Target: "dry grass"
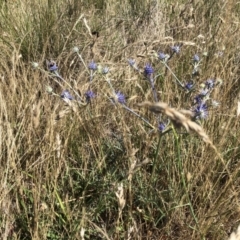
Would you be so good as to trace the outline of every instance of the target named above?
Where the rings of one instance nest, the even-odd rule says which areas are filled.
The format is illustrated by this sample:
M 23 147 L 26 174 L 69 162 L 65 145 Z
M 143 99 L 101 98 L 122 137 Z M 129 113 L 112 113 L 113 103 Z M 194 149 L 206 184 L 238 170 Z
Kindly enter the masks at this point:
M 229 240 L 236 240 L 240 239 L 240 228 L 238 227 L 236 231 L 236 232 L 231 233 L 230 238 L 229 236 Z
M 129 1 L 74 1 L 43 1 L 29 0 L 17 1 L 0 1 L 1 26 L 0 31 L 1 60 L 0 67 L 0 157 L 1 161 L 0 222 L 1 239 L 186 239 L 238 239 L 239 211 L 239 137 L 240 133 L 237 113 L 240 91 L 238 80 L 239 68 L 239 28 L 240 4 L 233 1 Z M 211 91 L 211 98 L 219 100 L 220 105 L 217 109 L 212 108 L 207 119 L 200 124 L 190 120 L 189 113 L 199 86 L 209 78 L 222 79 L 223 83 Z M 195 78 L 196 91 L 187 92 L 177 85 L 173 72 L 183 83 L 191 79 L 192 57 L 196 52 L 201 56 L 200 74 Z M 155 103 L 150 85 L 141 72 L 134 71 L 126 61 L 133 57 L 139 69 L 143 69 L 146 63 L 151 63 L 155 70 L 155 89 L 160 102 Z M 162 51 L 171 55 L 171 47 L 175 44 L 182 44 L 180 54 L 175 54 L 168 63 L 168 68 L 156 58 L 156 53 Z M 102 66 L 109 66 L 110 72 L 106 75 L 96 73 L 90 83 L 90 72 L 86 65 L 93 60 Z M 53 59 L 59 67 L 58 71 L 65 81 L 47 71 L 46 60 Z M 127 95 L 126 105 L 114 104 L 116 98 L 112 88 Z M 171 120 L 174 124 L 170 124 L 164 133 L 157 131 L 159 116 L 165 121 Z M 59 94 L 66 88 L 75 96 L 73 101 L 63 101 Z M 90 88 L 96 95 L 88 105 L 84 95 Z M 45 90 L 48 85 L 54 90 L 51 95 Z M 75 46 L 79 47 L 79 55 L 71 50 Z M 39 67 L 34 69 L 31 62 L 38 62 Z M 138 106 L 142 103 L 152 111 Z M 76 100 L 82 98 L 81 104 Z M 135 114 L 125 108 L 130 108 Z

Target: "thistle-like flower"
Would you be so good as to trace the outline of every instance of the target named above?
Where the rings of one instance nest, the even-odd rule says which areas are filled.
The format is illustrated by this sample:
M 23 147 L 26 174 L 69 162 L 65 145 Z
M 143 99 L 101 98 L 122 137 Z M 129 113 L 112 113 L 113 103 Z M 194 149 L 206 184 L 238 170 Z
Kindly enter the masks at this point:
M 158 130 L 161 132 L 163 132 L 166 128 L 166 124 L 162 122 L 160 122 L 158 126 Z
M 210 90 L 211 89 L 213 89 L 215 85 L 215 81 L 212 79 L 208 79 L 205 83 L 206 88 Z
M 72 100 L 74 99 L 68 90 L 64 90 L 61 94 L 61 98 L 65 99 Z
M 158 54 L 158 58 L 163 61 L 166 59 L 167 55 L 162 52 L 159 52 Z
M 55 64 L 57 63 L 51 60 L 49 61 L 47 61 L 47 65 L 48 69 L 50 72 L 54 72 L 58 70 L 58 66 Z
M 145 68 L 144 69 L 144 73 L 147 77 L 151 76 L 154 72 L 154 71 L 153 67 L 149 64 L 146 64 Z
M 116 97 L 117 101 L 121 104 L 125 104 L 126 101 L 125 96 L 124 94 L 119 91 L 117 92 L 116 93 Z
M 208 98 L 209 100 L 209 90 L 207 89 L 201 89 L 199 93 L 199 94 L 194 97 L 194 103 L 201 104 L 199 103 L 205 102 Z
M 194 117 L 194 119 L 203 119 L 207 118 L 208 114 L 208 108 L 206 104 L 206 103 L 203 102 L 199 104 L 193 109 Z
M 88 68 L 91 70 L 96 71 L 97 69 L 97 64 L 93 61 L 89 63 Z
M 202 101 L 203 97 L 202 96 L 198 94 L 198 95 L 194 97 L 194 104 L 200 104 Z
M 90 102 L 92 98 L 96 97 L 95 96 L 94 92 L 90 90 L 89 90 L 85 93 L 86 101 L 89 102 Z
M 135 59 L 128 59 L 128 64 L 133 68 L 138 71 L 139 71 L 139 69 L 136 63 Z
M 178 54 L 179 52 L 180 54 L 180 46 L 178 45 L 174 45 L 176 46 L 172 46 L 171 48 L 173 52 Z
M 128 59 L 128 61 L 129 65 L 133 67 L 135 64 L 135 60 L 133 59 Z
M 198 63 L 200 60 L 200 58 L 196 53 L 193 57 L 193 62 Z
M 193 82 L 189 82 L 185 84 L 185 87 L 188 91 L 192 90 L 193 86 L 194 86 Z

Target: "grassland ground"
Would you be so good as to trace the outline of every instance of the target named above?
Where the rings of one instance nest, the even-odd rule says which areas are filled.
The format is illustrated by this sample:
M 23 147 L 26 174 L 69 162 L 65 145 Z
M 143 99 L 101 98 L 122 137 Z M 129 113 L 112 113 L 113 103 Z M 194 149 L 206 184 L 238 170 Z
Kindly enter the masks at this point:
M 233 231 L 231 240 L 240 238 L 237 234 L 240 216 L 239 196 L 240 138 L 239 120 L 240 106 L 239 66 L 240 58 L 239 30 L 240 4 L 233 0 L 208 1 L 124 0 L 95 0 L 83 1 L 79 0 L 57 1 L 44 0 L 6 1 L 0 0 L 0 157 L 1 161 L 0 168 L 0 239 L 38 240 L 87 239 L 146 239 L 150 240 L 179 239 L 228 239 Z

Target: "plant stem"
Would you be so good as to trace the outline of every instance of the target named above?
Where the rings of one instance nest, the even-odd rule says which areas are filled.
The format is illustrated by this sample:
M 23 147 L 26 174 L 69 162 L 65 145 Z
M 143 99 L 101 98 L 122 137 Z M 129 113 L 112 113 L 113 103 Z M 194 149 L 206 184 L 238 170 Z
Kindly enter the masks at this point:
M 166 62 L 163 62 L 163 63 L 168 70 L 169 70 L 176 80 L 179 85 L 183 88 L 184 88 L 184 85 L 182 83 L 174 73 L 171 69 Z
M 176 146 L 177 148 L 177 152 L 178 166 L 181 177 L 182 184 L 185 192 L 185 194 L 187 198 L 188 204 L 190 208 L 190 211 L 192 215 L 197 226 L 198 228 L 198 220 L 194 212 L 194 211 L 189 195 L 188 190 L 186 184 L 184 172 L 182 163 L 181 152 L 181 148 L 179 142 L 179 137 L 176 132 L 174 127 L 173 125 L 173 130 L 175 141 Z

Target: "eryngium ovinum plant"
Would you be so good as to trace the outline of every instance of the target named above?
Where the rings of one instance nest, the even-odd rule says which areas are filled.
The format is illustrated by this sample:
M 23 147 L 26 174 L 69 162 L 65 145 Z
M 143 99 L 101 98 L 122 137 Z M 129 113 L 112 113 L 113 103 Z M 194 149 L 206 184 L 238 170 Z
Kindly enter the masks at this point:
M 45 73 L 51 80 L 51 84 L 46 86 L 46 91 L 50 96 L 60 98 L 75 113 L 79 111 L 88 111 L 87 105 L 92 105 L 93 101 L 100 102 L 102 98 L 107 99 L 112 106 L 122 108 L 132 114 L 132 117 L 141 121 L 146 128 L 147 132 L 150 136 L 153 132 L 158 134 L 157 146 L 152 159 L 147 158 L 140 162 L 133 162 L 128 172 L 123 176 L 122 180 L 130 180 L 137 169 L 151 161 L 152 165 L 151 176 L 154 176 L 157 168 L 157 161 L 161 147 L 162 138 L 168 133 L 172 132 L 177 155 L 177 164 L 179 172 L 183 173 L 183 160 L 181 157 L 181 147 L 179 133 L 176 129 L 181 127 L 188 132 L 193 132 L 214 149 L 222 163 L 225 167 L 231 181 L 231 175 L 228 170 L 223 159 L 209 137 L 204 130 L 202 126 L 203 121 L 207 121 L 212 109 L 217 108 L 219 104 L 216 100 L 212 99 L 212 94 L 215 88 L 221 84 L 221 80 L 209 78 L 203 81 L 199 81 L 199 73 L 204 56 L 200 56 L 196 54 L 189 59 L 192 64 L 189 69 L 190 73 L 190 79 L 182 81 L 174 72 L 171 68 L 169 63 L 175 58 L 175 56 L 181 54 L 182 49 L 180 45 L 175 45 L 170 48 L 170 54 L 162 52 L 155 53 L 146 62 L 143 68 L 139 67 L 135 59 L 129 58 L 126 63 L 139 77 L 143 81 L 147 82 L 152 93 L 152 101 L 145 100 L 137 105 L 140 107 L 145 107 L 154 113 L 154 118 L 149 119 L 140 112 L 137 112 L 128 105 L 127 98 L 121 89 L 116 89 L 111 78 L 111 69 L 107 66 L 99 64 L 92 60 L 86 63 L 81 54 L 78 47 L 73 47 L 73 54 L 76 54 L 84 67 L 88 77 L 88 89 L 82 94 L 73 87 L 71 83 L 62 77 L 58 70 L 57 62 L 51 61 L 46 61 L 47 65 L 47 69 L 41 68 L 38 63 L 34 62 L 33 67 Z M 170 104 L 161 101 L 162 96 L 158 93 L 162 90 L 155 88 L 162 85 L 155 83 L 160 79 L 164 79 L 164 71 L 170 73 L 177 90 L 178 88 L 189 97 L 182 107 L 186 109 L 179 110 Z M 104 93 L 93 84 L 96 81 L 105 81 L 108 87 L 108 91 Z M 122 195 L 116 193 L 119 203 L 119 220 L 125 204 L 125 200 Z M 194 211 L 194 207 L 188 194 L 187 195 L 189 209 L 194 220 L 198 223 L 197 217 Z M 185 175 L 181 174 L 181 182 L 185 192 L 188 193 Z M 53 84 L 58 85 L 60 90 L 54 90 Z M 110 116 L 108 121 L 112 121 Z M 118 187 L 122 184 L 117 183 Z M 60 120 L 57 117 L 56 121 Z M 103 86 L 101 84 L 96 86 Z
M 135 111 L 128 106 L 126 98 L 124 94 L 121 90 L 115 89 L 108 75 L 110 71 L 109 67 L 98 64 L 93 60 L 92 60 L 87 64 L 81 55 L 78 47 L 74 47 L 72 50 L 79 58 L 85 69 L 89 75 L 89 89 L 82 96 L 72 87 L 70 83 L 63 78 L 59 73 L 57 64 L 53 61 L 46 61 L 47 67 L 47 71 L 40 67 L 38 63 L 33 62 L 33 67 L 47 73 L 63 90 L 59 93 L 54 92 L 53 87 L 49 85 L 46 86 L 46 91 L 53 96 L 59 97 L 75 111 L 76 111 L 79 106 L 81 108 L 91 103 L 93 98 L 101 98 L 101 95 L 91 89 L 91 84 L 94 80 L 94 77 L 98 74 L 104 77 L 102 79 L 107 82 L 112 96 L 106 96 L 112 104 L 120 106 L 131 113 L 135 117 L 142 121 L 151 129 L 149 132 L 155 131 L 159 132 L 160 137 L 172 130 L 176 135 L 175 126 L 182 126 L 188 131 L 190 130 L 196 132 L 205 142 L 209 143 L 216 151 L 216 149 L 202 128 L 201 123 L 207 119 L 211 110 L 218 107 L 219 102 L 211 98 L 211 94 L 216 87 L 222 83 L 220 79 L 214 79 L 210 78 L 202 82 L 198 82 L 198 78 L 202 60 L 204 56 L 200 57 L 197 53 L 190 60 L 192 63 L 190 78 L 187 82 L 180 80 L 171 68 L 170 69 L 169 63 L 176 55 L 181 54 L 182 46 L 180 45 L 175 45 L 170 47 L 171 55 L 163 52 L 154 53 L 151 63 L 146 63 L 143 69 L 139 68 L 135 59 L 129 58 L 126 63 L 139 75 L 146 81 L 149 83 L 153 96 L 154 103 L 146 102 L 138 105 L 147 107 L 155 113 L 157 125 L 155 126 L 145 117 Z M 169 71 L 174 79 L 174 83 L 183 91 L 187 93 L 192 93 L 193 98 L 188 98 L 191 105 L 190 109 L 178 110 L 169 106 L 168 104 L 159 102 L 158 89 L 156 89 L 155 84 L 159 76 L 163 76 L 163 73 L 154 69 L 152 64 L 159 65 L 160 62 L 165 70 Z M 64 89 L 67 84 L 68 88 Z

